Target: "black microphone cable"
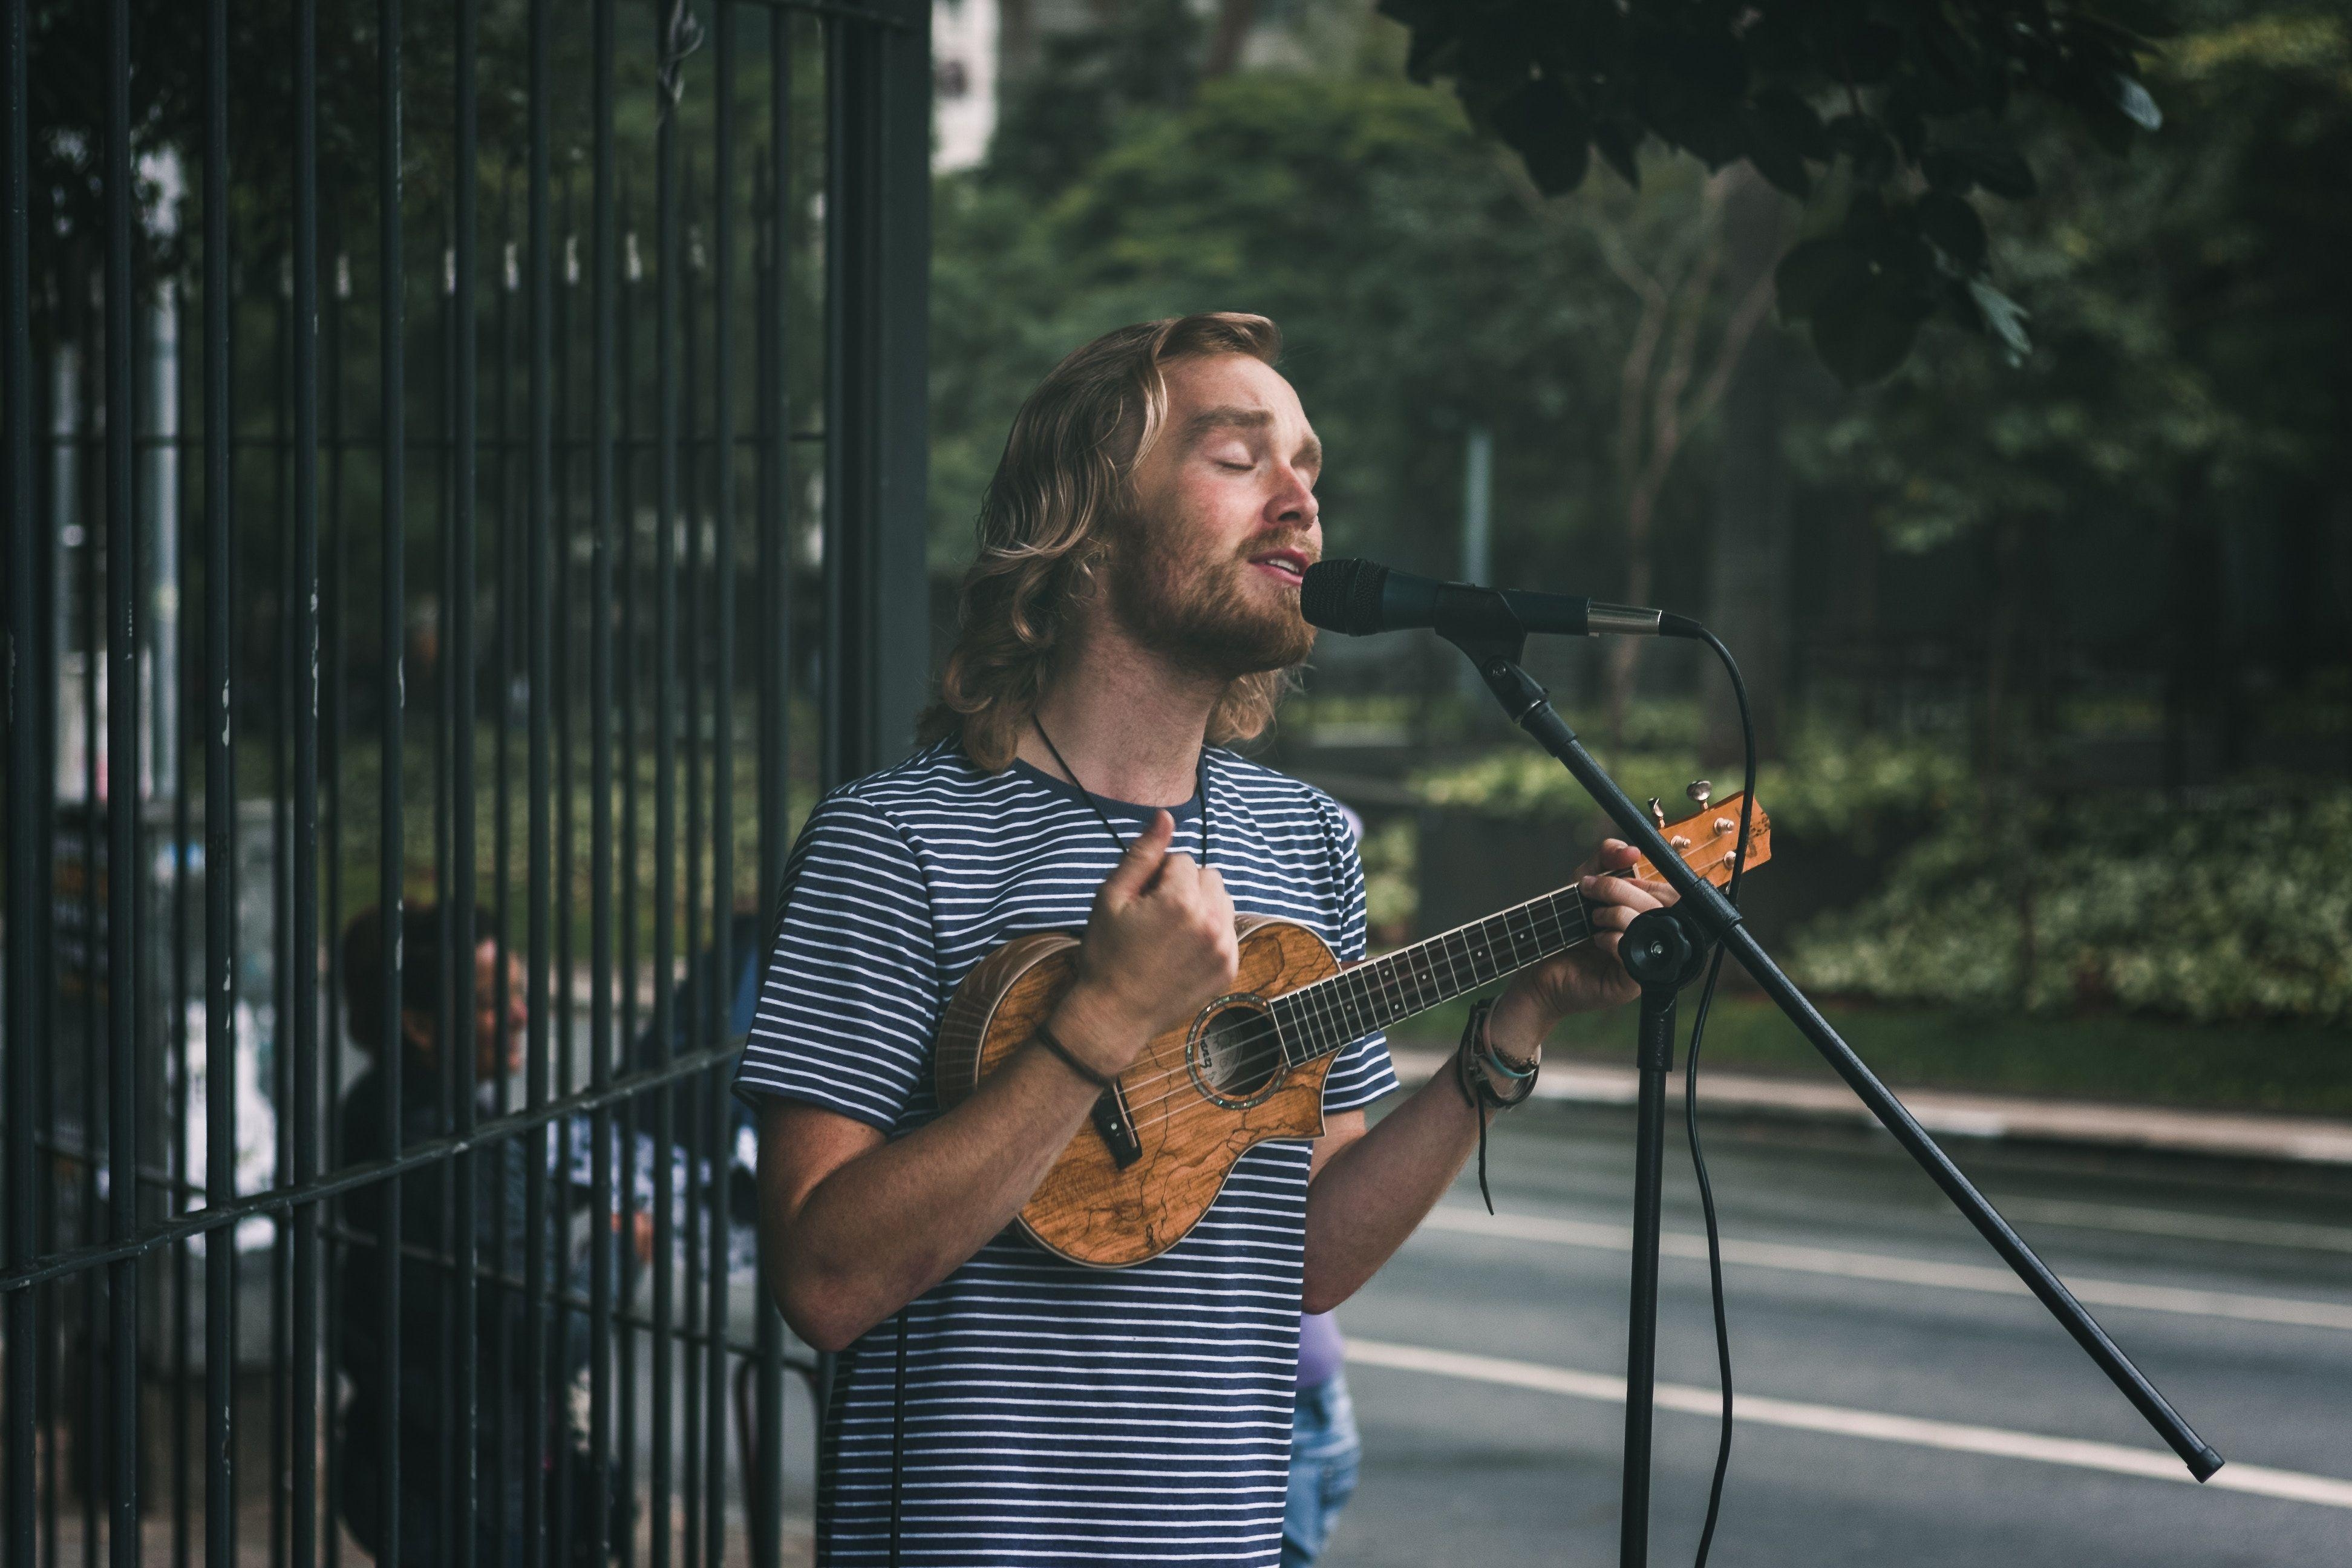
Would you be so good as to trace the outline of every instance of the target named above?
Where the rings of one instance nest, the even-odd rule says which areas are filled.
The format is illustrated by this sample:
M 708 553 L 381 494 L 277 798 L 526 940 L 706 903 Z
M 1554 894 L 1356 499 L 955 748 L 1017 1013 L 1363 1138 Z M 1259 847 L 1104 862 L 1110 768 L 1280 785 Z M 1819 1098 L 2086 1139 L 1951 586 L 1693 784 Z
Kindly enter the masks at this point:
M 1685 1057 L 1685 1129 L 1703 1211 L 1708 1254 L 1711 1297 L 1722 1400 L 1719 1440 L 1704 1525 L 1695 1558 L 1696 1568 L 1705 1568 L 1716 1531 L 1733 1437 L 1734 1395 L 1717 1216 L 1697 1121 L 1697 1078 L 1704 1032 L 1724 962 L 1724 950 L 1718 943 L 1712 953 L 1695 1014 Z M 1735 860 L 1725 896 L 1736 908 L 1747 863 L 1757 777 L 1757 740 L 1748 695 L 1737 663 L 1726 645 L 1709 630 L 1698 626 L 1695 635 L 1714 651 L 1730 679 L 1741 723 L 1744 752 L 1743 791 Z

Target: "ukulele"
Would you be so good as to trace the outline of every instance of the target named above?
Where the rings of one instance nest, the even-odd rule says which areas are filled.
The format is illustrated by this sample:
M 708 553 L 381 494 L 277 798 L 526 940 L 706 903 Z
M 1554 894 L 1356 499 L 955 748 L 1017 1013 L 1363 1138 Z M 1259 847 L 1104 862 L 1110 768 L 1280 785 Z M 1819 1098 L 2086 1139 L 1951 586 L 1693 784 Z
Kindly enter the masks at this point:
M 1573 885 L 1373 959 L 1342 966 L 1320 937 L 1293 921 L 1256 914 L 1238 918 L 1239 965 L 1233 990 L 1202 1006 L 1189 1026 L 1154 1037 L 1097 1102 L 1090 1121 L 1058 1158 L 1014 1222 L 1039 1247 L 1079 1265 L 1108 1268 L 1144 1262 L 1174 1246 L 1201 1220 L 1243 1152 L 1265 1139 L 1319 1137 L 1325 1078 L 1337 1053 L 1370 1035 L 1585 942 L 1592 935 L 1581 896 Z M 1076 976 L 1078 933 L 1056 930 L 1023 935 L 994 949 L 961 983 L 943 1011 L 934 1059 L 941 1109 L 961 1103 L 1047 1018 Z M 1692 870 L 1717 887 L 1727 882 L 1737 859 L 1740 795 L 1710 805 L 1700 784 L 1692 786 L 1700 809 L 1671 826 L 1652 800 L 1663 835 Z M 1754 811 L 1746 863 L 1752 868 L 1770 858 L 1770 820 Z M 1655 878 L 1646 858 L 1617 876 Z

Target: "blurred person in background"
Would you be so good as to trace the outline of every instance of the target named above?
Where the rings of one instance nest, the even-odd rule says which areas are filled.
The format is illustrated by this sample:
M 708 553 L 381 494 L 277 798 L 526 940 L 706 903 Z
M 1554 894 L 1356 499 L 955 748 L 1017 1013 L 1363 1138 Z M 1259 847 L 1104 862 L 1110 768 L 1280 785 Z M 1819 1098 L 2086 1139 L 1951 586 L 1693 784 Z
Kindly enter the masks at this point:
M 1344 1344 L 1332 1313 L 1306 1313 L 1301 1318 L 1289 1472 L 1283 1522 L 1281 1568 L 1307 1568 L 1318 1561 L 1343 1509 L 1356 1489 L 1362 1448 L 1343 1367 Z
M 342 1225 L 368 1238 L 345 1245 L 341 1269 L 339 1369 L 352 1387 L 339 1424 L 340 1509 L 343 1523 L 364 1550 L 384 1562 L 384 1470 L 398 1445 L 402 1567 L 450 1561 L 459 1496 L 457 1461 L 471 1442 L 477 1479 L 476 1561 L 487 1564 L 523 1562 L 526 1484 L 547 1488 L 546 1519 L 571 1540 L 570 1563 L 594 1562 L 585 1431 L 575 1430 L 569 1386 L 586 1373 L 592 1343 L 585 1312 L 544 1305 L 547 1370 L 543 1473 L 530 1478 L 528 1303 L 500 1279 L 524 1278 L 526 1196 L 534 1162 L 533 1139 L 517 1135 L 480 1153 L 475 1163 L 475 1264 L 499 1278 L 478 1277 L 475 1329 L 478 1415 L 472 1434 L 455 1431 L 451 1271 L 455 1237 L 446 1162 L 433 1161 L 402 1176 L 399 1237 L 404 1248 L 397 1333 L 397 1428 L 392 1426 L 394 1348 L 383 1342 L 389 1179 L 357 1187 L 340 1201 Z M 404 1149 L 455 1131 L 444 1109 L 453 1092 L 438 1036 L 445 937 L 442 906 L 409 907 L 401 916 L 399 1133 Z M 352 920 L 341 937 L 348 1030 L 372 1064 L 350 1087 L 340 1110 L 343 1164 L 389 1159 L 393 1153 L 382 1026 L 385 1001 L 383 911 L 373 907 Z M 495 1084 L 522 1067 L 527 994 L 519 957 L 501 952 L 491 917 L 477 908 L 472 1017 L 466 1032 L 463 1091 L 475 1095 L 477 1119 L 496 1115 Z M 551 1290 L 587 1293 L 593 1251 L 569 1244 L 572 1210 L 586 1198 L 583 1170 L 555 1173 L 552 1128 L 537 1163 L 553 1177 L 546 1203 L 545 1277 Z M 626 1300 L 625 1252 L 642 1264 L 651 1253 L 651 1215 L 635 1214 L 631 1248 L 613 1247 L 614 1300 Z M 567 1443 L 575 1456 L 569 1521 L 557 1512 L 556 1458 Z M 609 1489 L 614 1540 L 628 1528 L 628 1499 L 617 1483 Z

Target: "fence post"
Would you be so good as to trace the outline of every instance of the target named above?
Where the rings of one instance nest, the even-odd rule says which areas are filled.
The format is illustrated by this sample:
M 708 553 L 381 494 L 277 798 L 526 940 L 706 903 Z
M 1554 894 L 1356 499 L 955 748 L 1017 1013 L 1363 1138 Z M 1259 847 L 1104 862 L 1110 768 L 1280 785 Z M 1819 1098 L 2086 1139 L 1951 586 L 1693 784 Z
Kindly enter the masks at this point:
M 925 568 L 928 408 L 926 372 L 930 105 L 929 7 L 920 0 L 893 0 L 893 26 L 834 21 L 829 28 L 831 104 L 826 237 L 829 280 L 841 303 L 829 313 L 825 567 L 827 592 L 825 776 L 829 783 L 866 773 L 905 755 L 929 674 L 929 598 Z

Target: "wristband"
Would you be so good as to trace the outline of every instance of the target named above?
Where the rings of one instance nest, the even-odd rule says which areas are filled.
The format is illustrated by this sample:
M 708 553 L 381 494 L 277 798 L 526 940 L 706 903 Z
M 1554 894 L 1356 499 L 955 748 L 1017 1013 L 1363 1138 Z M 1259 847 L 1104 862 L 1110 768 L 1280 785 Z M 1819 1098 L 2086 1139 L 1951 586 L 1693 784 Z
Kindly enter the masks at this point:
M 1486 1025 L 1494 1004 L 1483 1001 L 1474 1005 L 1455 1054 L 1456 1085 L 1475 1109 L 1508 1109 L 1524 1102 L 1533 1093 L 1541 1058 L 1522 1065 L 1515 1064 L 1494 1049 L 1486 1036 Z M 1515 1084 L 1515 1091 L 1507 1097 L 1495 1091 L 1488 1071 Z
M 1057 1038 L 1042 1021 L 1033 1028 L 1033 1039 L 1044 1046 L 1066 1067 L 1079 1077 L 1099 1089 L 1108 1092 L 1116 1087 L 1115 1078 L 1104 1074 L 1086 1062 Z

